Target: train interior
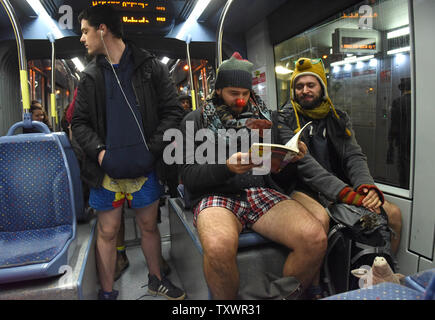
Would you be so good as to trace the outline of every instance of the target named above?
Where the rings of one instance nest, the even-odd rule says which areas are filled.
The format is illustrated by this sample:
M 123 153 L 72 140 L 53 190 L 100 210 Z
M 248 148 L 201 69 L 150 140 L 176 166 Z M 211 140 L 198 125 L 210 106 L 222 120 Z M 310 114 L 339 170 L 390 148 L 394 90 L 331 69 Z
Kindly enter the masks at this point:
M 435 154 L 431 147 L 435 142 L 431 130 L 434 118 L 433 85 L 435 43 L 428 40 L 433 38 L 435 3 L 430 0 L 361 0 L 325 2 L 306 0 L 303 5 L 287 0 L 174 0 L 120 1 L 56 0 L 1 0 L 0 13 L 0 136 L 13 136 L 9 129 L 24 118 L 20 88 L 24 82 L 19 78 L 20 53 L 14 28 L 7 7 L 12 8 L 21 29 L 30 100 L 37 100 L 43 105 L 55 132 L 51 143 L 65 149 L 62 154 L 69 161 L 72 151 L 62 132 L 62 118 L 73 97 L 83 69 L 90 58 L 79 40 L 82 33 L 76 17 L 85 7 L 96 5 L 110 5 L 123 13 L 125 37 L 153 54 L 166 64 L 179 93 L 191 96 L 195 108 L 200 108 L 213 91 L 217 66 L 236 51 L 254 64 L 253 87 L 272 111 L 281 108 L 290 100 L 290 76 L 299 57 L 322 58 L 327 73 L 329 94 L 336 108 L 346 111 L 350 116 L 357 139 L 367 157 L 368 166 L 377 186 L 383 191 L 386 199 L 399 207 L 402 215 L 402 227 L 396 261 L 396 271 L 404 275 L 413 275 L 435 268 L 435 217 L 432 200 Z M 96 216 L 76 193 L 84 192 L 77 178 L 79 170 L 76 160 L 71 160 L 63 176 L 73 195 L 64 200 L 71 213 L 62 224 L 67 239 L 58 239 L 56 254 L 49 255 L 51 248 L 40 249 L 46 260 L 35 258 L 33 252 L 27 252 L 9 264 L 0 259 L 0 300 L 31 299 L 52 299 L 79 300 L 96 299 L 99 286 L 95 258 Z M 182 187 L 175 196 L 168 191 L 161 200 L 159 229 L 161 236 L 162 255 L 170 268 L 169 279 L 187 292 L 187 299 L 202 300 L 211 298 L 202 270 L 202 248 L 192 221 L 193 217 L 182 197 Z M 266 276 L 278 277 L 288 250 L 256 234 L 241 235 L 237 262 L 244 275 L 240 279 L 240 299 L 268 299 L 253 293 L 259 288 L 250 284 Z M 148 269 L 140 244 L 140 233 L 133 210 L 125 208 L 124 214 L 126 254 L 130 265 L 114 284 L 121 300 L 143 300 L 166 299 L 149 295 L 146 290 Z M 406 92 L 410 98 L 405 119 L 394 120 L 394 104 Z M 39 241 L 23 234 L 24 246 L 7 247 L 5 237 L 0 239 L 9 251 L 24 250 L 38 246 Z M 38 161 L 37 167 L 49 159 L 40 146 L 31 161 Z M 0 219 L 0 234 L 8 232 L 4 220 Z M 0 198 L 7 198 L 8 194 L 0 183 Z M 0 205 L 9 207 L 11 202 L 4 200 Z M 45 224 L 38 220 L 42 228 L 55 228 Z M 3 182 L 10 178 L 2 173 Z M 39 263 L 26 263 L 30 258 Z M 1 207 L 2 213 L 10 210 L 5 207 Z M 15 198 L 18 203 L 25 199 Z

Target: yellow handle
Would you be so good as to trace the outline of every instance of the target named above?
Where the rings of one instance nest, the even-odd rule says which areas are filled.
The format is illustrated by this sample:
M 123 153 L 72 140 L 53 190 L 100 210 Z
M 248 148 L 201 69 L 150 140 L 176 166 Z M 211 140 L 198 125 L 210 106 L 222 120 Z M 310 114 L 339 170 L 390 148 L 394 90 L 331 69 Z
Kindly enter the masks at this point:
M 55 95 L 56 94 L 52 93 L 50 94 L 51 108 L 51 116 L 54 117 L 55 117 L 56 125 L 58 122 L 58 117 L 57 115 Z
M 196 104 L 195 95 L 195 91 L 193 90 L 191 90 L 192 106 L 192 110 L 196 110 Z
M 30 100 L 29 93 L 28 78 L 27 71 L 25 70 L 20 70 L 20 77 L 21 91 L 23 103 L 23 108 L 25 112 L 29 112 L 30 110 Z

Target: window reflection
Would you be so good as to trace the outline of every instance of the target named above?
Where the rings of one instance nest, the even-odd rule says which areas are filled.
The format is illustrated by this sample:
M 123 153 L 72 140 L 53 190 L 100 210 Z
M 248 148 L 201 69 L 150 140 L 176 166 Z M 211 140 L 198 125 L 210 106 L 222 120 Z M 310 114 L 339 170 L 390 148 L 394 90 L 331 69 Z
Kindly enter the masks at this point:
M 357 139 L 368 159 L 368 164 L 375 181 L 403 188 L 409 188 L 411 115 L 410 35 L 407 0 L 379 0 L 375 1 L 365 1 L 305 32 L 275 46 L 275 67 L 277 84 L 278 106 L 284 106 L 289 99 L 289 84 L 294 63 L 299 57 L 322 58 L 325 64 L 328 80 L 328 91 L 335 107 L 347 112 L 351 118 Z

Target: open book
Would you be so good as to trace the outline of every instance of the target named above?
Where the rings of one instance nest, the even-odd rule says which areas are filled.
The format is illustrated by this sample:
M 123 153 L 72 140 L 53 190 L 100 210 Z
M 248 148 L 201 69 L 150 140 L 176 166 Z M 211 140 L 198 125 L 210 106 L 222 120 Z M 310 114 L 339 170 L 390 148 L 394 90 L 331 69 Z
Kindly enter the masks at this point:
M 299 152 L 298 144 L 300 140 L 301 134 L 308 125 L 311 124 L 311 120 L 300 129 L 285 145 L 278 144 L 258 143 L 254 143 L 251 147 L 250 152 L 254 163 L 264 162 L 270 160 L 271 172 L 277 173 L 284 168 Z

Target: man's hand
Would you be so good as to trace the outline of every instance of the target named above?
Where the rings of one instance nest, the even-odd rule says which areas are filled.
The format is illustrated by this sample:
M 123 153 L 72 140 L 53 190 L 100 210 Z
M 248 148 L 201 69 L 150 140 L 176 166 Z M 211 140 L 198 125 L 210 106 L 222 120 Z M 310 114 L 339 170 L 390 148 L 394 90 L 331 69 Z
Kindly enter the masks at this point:
M 226 164 L 230 171 L 231 171 L 237 174 L 242 174 L 252 169 L 252 168 L 260 166 L 255 164 L 251 162 L 250 155 L 249 153 L 244 153 L 238 152 L 234 154 L 228 159 L 227 158 Z M 244 160 L 242 164 L 242 159 Z
M 373 212 L 380 212 L 380 210 L 375 210 L 378 209 L 382 204 L 382 202 L 377 192 L 373 189 L 369 189 L 365 187 L 364 186 L 360 192 L 361 193 L 365 195 L 365 197 L 362 202 L 362 206 L 363 206 Z
M 105 155 L 106 150 L 102 150 L 98 155 L 98 162 L 100 166 L 101 166 L 103 159 Z
M 304 142 L 300 141 L 298 143 L 299 153 L 289 162 L 293 163 L 298 161 L 302 159 L 306 154 L 308 149 Z

